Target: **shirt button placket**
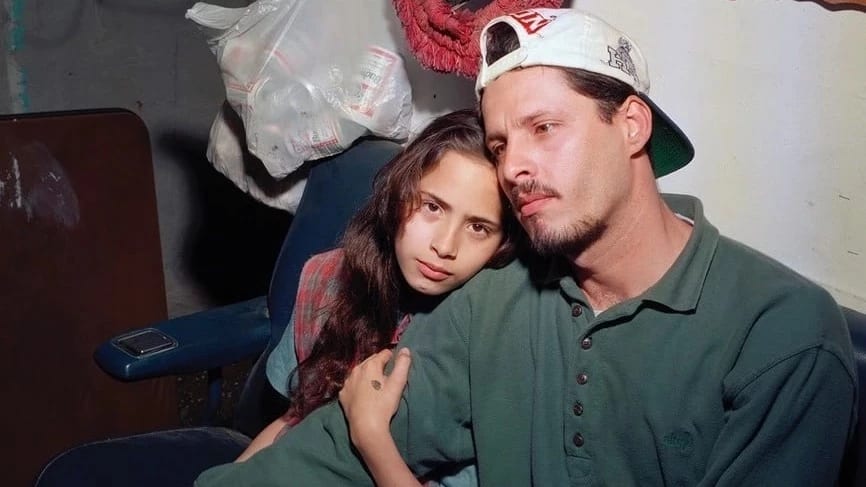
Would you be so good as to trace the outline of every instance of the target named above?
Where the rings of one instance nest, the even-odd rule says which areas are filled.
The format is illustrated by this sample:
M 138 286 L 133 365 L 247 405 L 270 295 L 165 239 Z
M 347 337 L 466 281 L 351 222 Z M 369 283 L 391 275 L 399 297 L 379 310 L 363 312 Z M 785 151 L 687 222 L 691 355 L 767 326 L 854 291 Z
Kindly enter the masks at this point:
M 573 445 L 578 448 L 582 448 L 585 444 L 585 440 L 581 432 L 576 432 L 572 438 Z M 572 411 L 575 417 L 583 416 L 584 410 L 583 402 L 577 401 L 573 404 Z M 592 337 L 586 336 L 580 340 L 580 348 L 585 351 L 589 350 L 592 346 Z M 583 386 L 589 381 L 589 376 L 584 371 L 576 376 L 576 381 L 578 385 Z M 573 315 L 578 316 L 581 312 L 574 314 L 574 308 L 573 310 Z M 580 309 L 577 305 L 575 308 Z
M 573 414 L 573 418 L 575 430 L 581 429 L 580 425 L 583 420 L 578 418 L 581 418 L 584 412 L 584 406 L 581 401 L 575 400 L 572 405 L 571 411 Z M 571 442 L 574 448 L 581 449 L 585 443 L 585 438 L 581 432 L 577 431 L 571 436 Z M 589 382 L 589 375 L 585 372 L 580 372 L 574 377 L 578 387 L 583 386 Z M 583 314 L 582 306 L 578 303 L 574 303 L 571 308 L 571 314 L 573 318 L 581 318 Z M 592 347 L 592 339 L 588 336 L 582 338 L 579 343 L 581 350 L 585 351 Z

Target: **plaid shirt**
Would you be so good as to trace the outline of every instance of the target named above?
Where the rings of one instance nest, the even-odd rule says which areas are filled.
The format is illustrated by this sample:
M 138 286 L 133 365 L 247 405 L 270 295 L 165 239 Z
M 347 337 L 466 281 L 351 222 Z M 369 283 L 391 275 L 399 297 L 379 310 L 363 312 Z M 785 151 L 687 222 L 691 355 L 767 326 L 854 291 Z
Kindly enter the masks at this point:
M 342 268 L 344 256 L 343 250 L 339 248 L 312 256 L 305 264 L 302 270 L 295 306 L 293 311 L 294 327 L 294 342 L 296 354 L 299 363 L 309 357 L 319 333 L 327 318 L 327 308 L 336 297 L 339 290 L 339 275 Z M 405 314 L 400 321 L 392 338 L 392 345 L 396 345 L 400 337 L 411 321 L 410 315 Z
M 309 357 L 319 333 L 327 318 L 327 308 L 336 297 L 339 290 L 339 277 L 345 255 L 340 247 L 311 257 L 305 264 L 302 270 L 295 306 L 293 311 L 295 352 L 299 363 Z M 440 482 L 435 480 L 418 479 L 427 487 L 450 486 L 477 486 L 474 470 L 469 475 L 457 474 L 456 480 Z M 411 315 L 405 313 L 400 320 L 392 338 L 392 345 L 396 345 L 411 321 Z M 289 427 L 297 424 L 298 419 L 288 415 L 283 417 L 288 420 Z

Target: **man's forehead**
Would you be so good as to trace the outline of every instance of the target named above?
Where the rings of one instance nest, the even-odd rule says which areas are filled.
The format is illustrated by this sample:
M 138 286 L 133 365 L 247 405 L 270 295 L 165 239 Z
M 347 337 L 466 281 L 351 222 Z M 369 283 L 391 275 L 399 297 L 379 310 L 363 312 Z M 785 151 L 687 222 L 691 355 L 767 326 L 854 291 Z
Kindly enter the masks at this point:
M 576 94 L 568 84 L 561 70 L 556 68 L 540 66 L 523 69 L 521 73 L 514 71 L 505 74 L 490 84 L 482 93 L 480 107 L 486 129 L 497 124 L 521 125 L 529 118 L 545 113 L 554 114 L 563 111 L 563 90 Z M 528 70 L 538 70 L 533 73 Z
M 533 66 L 529 67 L 519 67 L 505 73 L 488 84 L 481 93 L 480 98 L 482 109 L 486 98 L 489 98 L 488 94 L 492 92 L 496 93 L 505 90 L 517 90 L 514 85 L 519 85 L 521 96 L 533 97 L 557 85 L 565 88 L 569 87 L 566 75 L 561 68 L 550 66 Z

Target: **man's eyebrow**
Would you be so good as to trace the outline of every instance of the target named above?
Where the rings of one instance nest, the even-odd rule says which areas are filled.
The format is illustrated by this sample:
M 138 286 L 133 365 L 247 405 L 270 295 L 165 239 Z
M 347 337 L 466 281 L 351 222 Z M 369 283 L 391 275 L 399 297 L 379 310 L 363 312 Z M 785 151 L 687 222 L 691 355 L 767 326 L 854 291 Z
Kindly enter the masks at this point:
M 535 111 L 523 116 L 518 119 L 517 126 L 521 127 L 526 125 L 530 125 L 533 120 L 540 118 L 548 117 L 553 115 L 555 113 L 551 110 L 543 109 L 539 109 Z
M 518 127 L 522 127 L 531 124 L 532 121 L 538 118 L 552 115 L 554 112 L 544 109 L 539 109 L 523 116 L 517 119 L 515 126 Z M 492 142 L 497 141 L 501 141 L 505 139 L 504 134 L 493 131 L 485 131 L 485 142 L 488 146 Z
M 489 147 L 492 142 L 495 142 L 504 140 L 504 136 L 498 134 L 494 132 L 487 131 L 486 133 L 485 131 L 485 145 Z

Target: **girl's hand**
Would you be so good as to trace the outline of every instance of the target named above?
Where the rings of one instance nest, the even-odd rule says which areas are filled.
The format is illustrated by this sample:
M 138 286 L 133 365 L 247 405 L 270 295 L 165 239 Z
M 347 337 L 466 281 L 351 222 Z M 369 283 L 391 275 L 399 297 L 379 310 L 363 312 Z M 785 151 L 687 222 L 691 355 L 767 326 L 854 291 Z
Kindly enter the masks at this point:
M 398 407 L 402 392 L 407 382 L 408 372 L 411 359 L 409 349 L 403 347 L 397 354 L 391 374 L 386 376 L 383 369 L 394 353 L 387 349 L 371 356 L 353 368 L 346 380 L 339 394 L 339 401 L 348 420 L 351 440 L 361 450 L 366 446 L 373 448 L 382 441 L 391 441 L 390 432 L 390 421 Z

